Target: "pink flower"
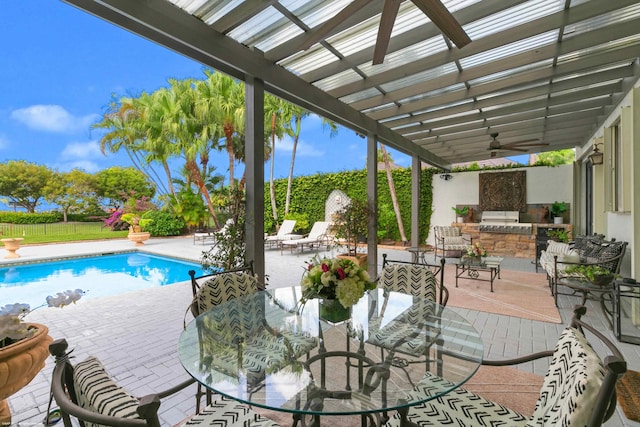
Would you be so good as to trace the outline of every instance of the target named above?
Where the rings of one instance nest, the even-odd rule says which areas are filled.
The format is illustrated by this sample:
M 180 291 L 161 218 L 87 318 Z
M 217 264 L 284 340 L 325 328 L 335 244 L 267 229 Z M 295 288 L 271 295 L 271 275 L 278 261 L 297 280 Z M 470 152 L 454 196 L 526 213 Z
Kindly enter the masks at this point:
M 338 268 L 336 271 L 337 274 L 340 280 L 344 280 L 346 276 L 346 275 L 343 269 L 342 268 Z
M 323 272 L 327 272 L 331 270 L 330 269 L 328 265 L 324 263 L 322 263 L 321 268 Z

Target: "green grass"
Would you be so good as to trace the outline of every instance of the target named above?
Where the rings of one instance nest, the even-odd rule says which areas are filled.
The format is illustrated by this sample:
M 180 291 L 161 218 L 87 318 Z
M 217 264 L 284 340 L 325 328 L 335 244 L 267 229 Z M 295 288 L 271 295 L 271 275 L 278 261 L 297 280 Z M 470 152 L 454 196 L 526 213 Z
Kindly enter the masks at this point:
M 129 231 L 115 231 L 107 233 L 94 233 L 76 234 L 54 235 L 30 236 L 25 238 L 21 245 L 48 243 L 60 242 L 60 243 L 77 241 L 100 240 L 121 239 L 126 237 Z
M 128 231 L 111 231 L 110 229 L 103 227 L 102 223 L 80 222 L 72 222 L 64 223 L 43 224 L 0 224 L 0 237 L 4 238 L 13 237 L 20 237 L 24 238 L 23 244 L 27 245 L 29 244 L 78 241 L 95 240 L 118 239 L 126 238 Z

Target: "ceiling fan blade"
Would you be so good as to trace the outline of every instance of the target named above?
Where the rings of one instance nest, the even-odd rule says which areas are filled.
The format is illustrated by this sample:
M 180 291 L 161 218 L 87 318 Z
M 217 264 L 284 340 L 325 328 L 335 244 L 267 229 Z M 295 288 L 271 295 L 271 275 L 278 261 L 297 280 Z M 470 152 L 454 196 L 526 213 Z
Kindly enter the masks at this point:
M 323 39 L 333 30 L 355 12 L 363 7 L 372 0 L 355 0 L 348 5 L 336 15 L 317 28 L 309 32 L 306 38 L 301 43 L 300 50 L 306 50 L 319 41 Z
M 506 151 L 511 151 L 524 152 L 528 152 L 528 150 L 526 149 L 514 147 L 505 146 L 501 146 L 503 147 L 499 150 Z
M 462 27 L 448 10 L 442 3 L 440 0 L 411 0 L 415 5 L 428 16 L 431 21 L 460 49 L 470 43 L 471 40 Z
M 374 65 L 382 63 L 386 54 L 395 20 L 399 10 L 401 0 L 385 0 L 380 21 L 379 29 L 377 35 L 377 39 L 374 51 L 373 60 Z

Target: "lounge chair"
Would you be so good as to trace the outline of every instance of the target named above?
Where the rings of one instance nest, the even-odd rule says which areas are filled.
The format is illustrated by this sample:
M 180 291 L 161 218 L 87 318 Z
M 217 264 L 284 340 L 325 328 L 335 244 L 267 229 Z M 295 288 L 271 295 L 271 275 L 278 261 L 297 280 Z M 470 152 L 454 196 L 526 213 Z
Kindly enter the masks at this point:
M 308 235 L 300 239 L 291 240 L 287 240 L 280 242 L 281 251 L 281 255 L 285 247 L 289 247 L 292 252 L 294 248 L 298 248 L 302 252 L 306 244 L 310 247 L 326 245 L 329 248 L 331 240 L 328 234 L 330 223 L 323 221 L 318 221 L 314 223 Z
M 276 235 L 270 235 L 265 237 L 265 246 L 270 248 L 274 246 L 279 246 L 280 242 L 287 240 L 301 239 L 304 236 L 297 234 L 293 234 L 294 228 L 297 220 L 284 220 L 280 227 Z

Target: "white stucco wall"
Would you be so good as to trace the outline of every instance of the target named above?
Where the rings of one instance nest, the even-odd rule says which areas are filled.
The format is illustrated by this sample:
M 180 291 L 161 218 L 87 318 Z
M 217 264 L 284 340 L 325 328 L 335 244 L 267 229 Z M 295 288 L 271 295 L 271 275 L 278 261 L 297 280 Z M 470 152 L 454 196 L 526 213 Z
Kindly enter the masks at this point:
M 435 175 L 433 181 L 433 213 L 431 219 L 431 225 L 448 225 L 455 221 L 455 212 L 450 208 L 456 205 L 479 205 L 479 173 L 489 173 L 493 171 L 470 171 L 468 172 L 451 173 L 453 179 L 447 180 L 441 179 L 439 175 Z M 573 165 L 564 165 L 557 167 L 533 167 L 518 169 L 499 170 L 494 172 L 506 172 L 520 170 L 526 170 L 526 188 L 528 204 L 550 204 L 556 201 L 565 201 L 570 203 L 573 199 Z M 433 237 L 431 232 L 426 243 L 433 244 Z

